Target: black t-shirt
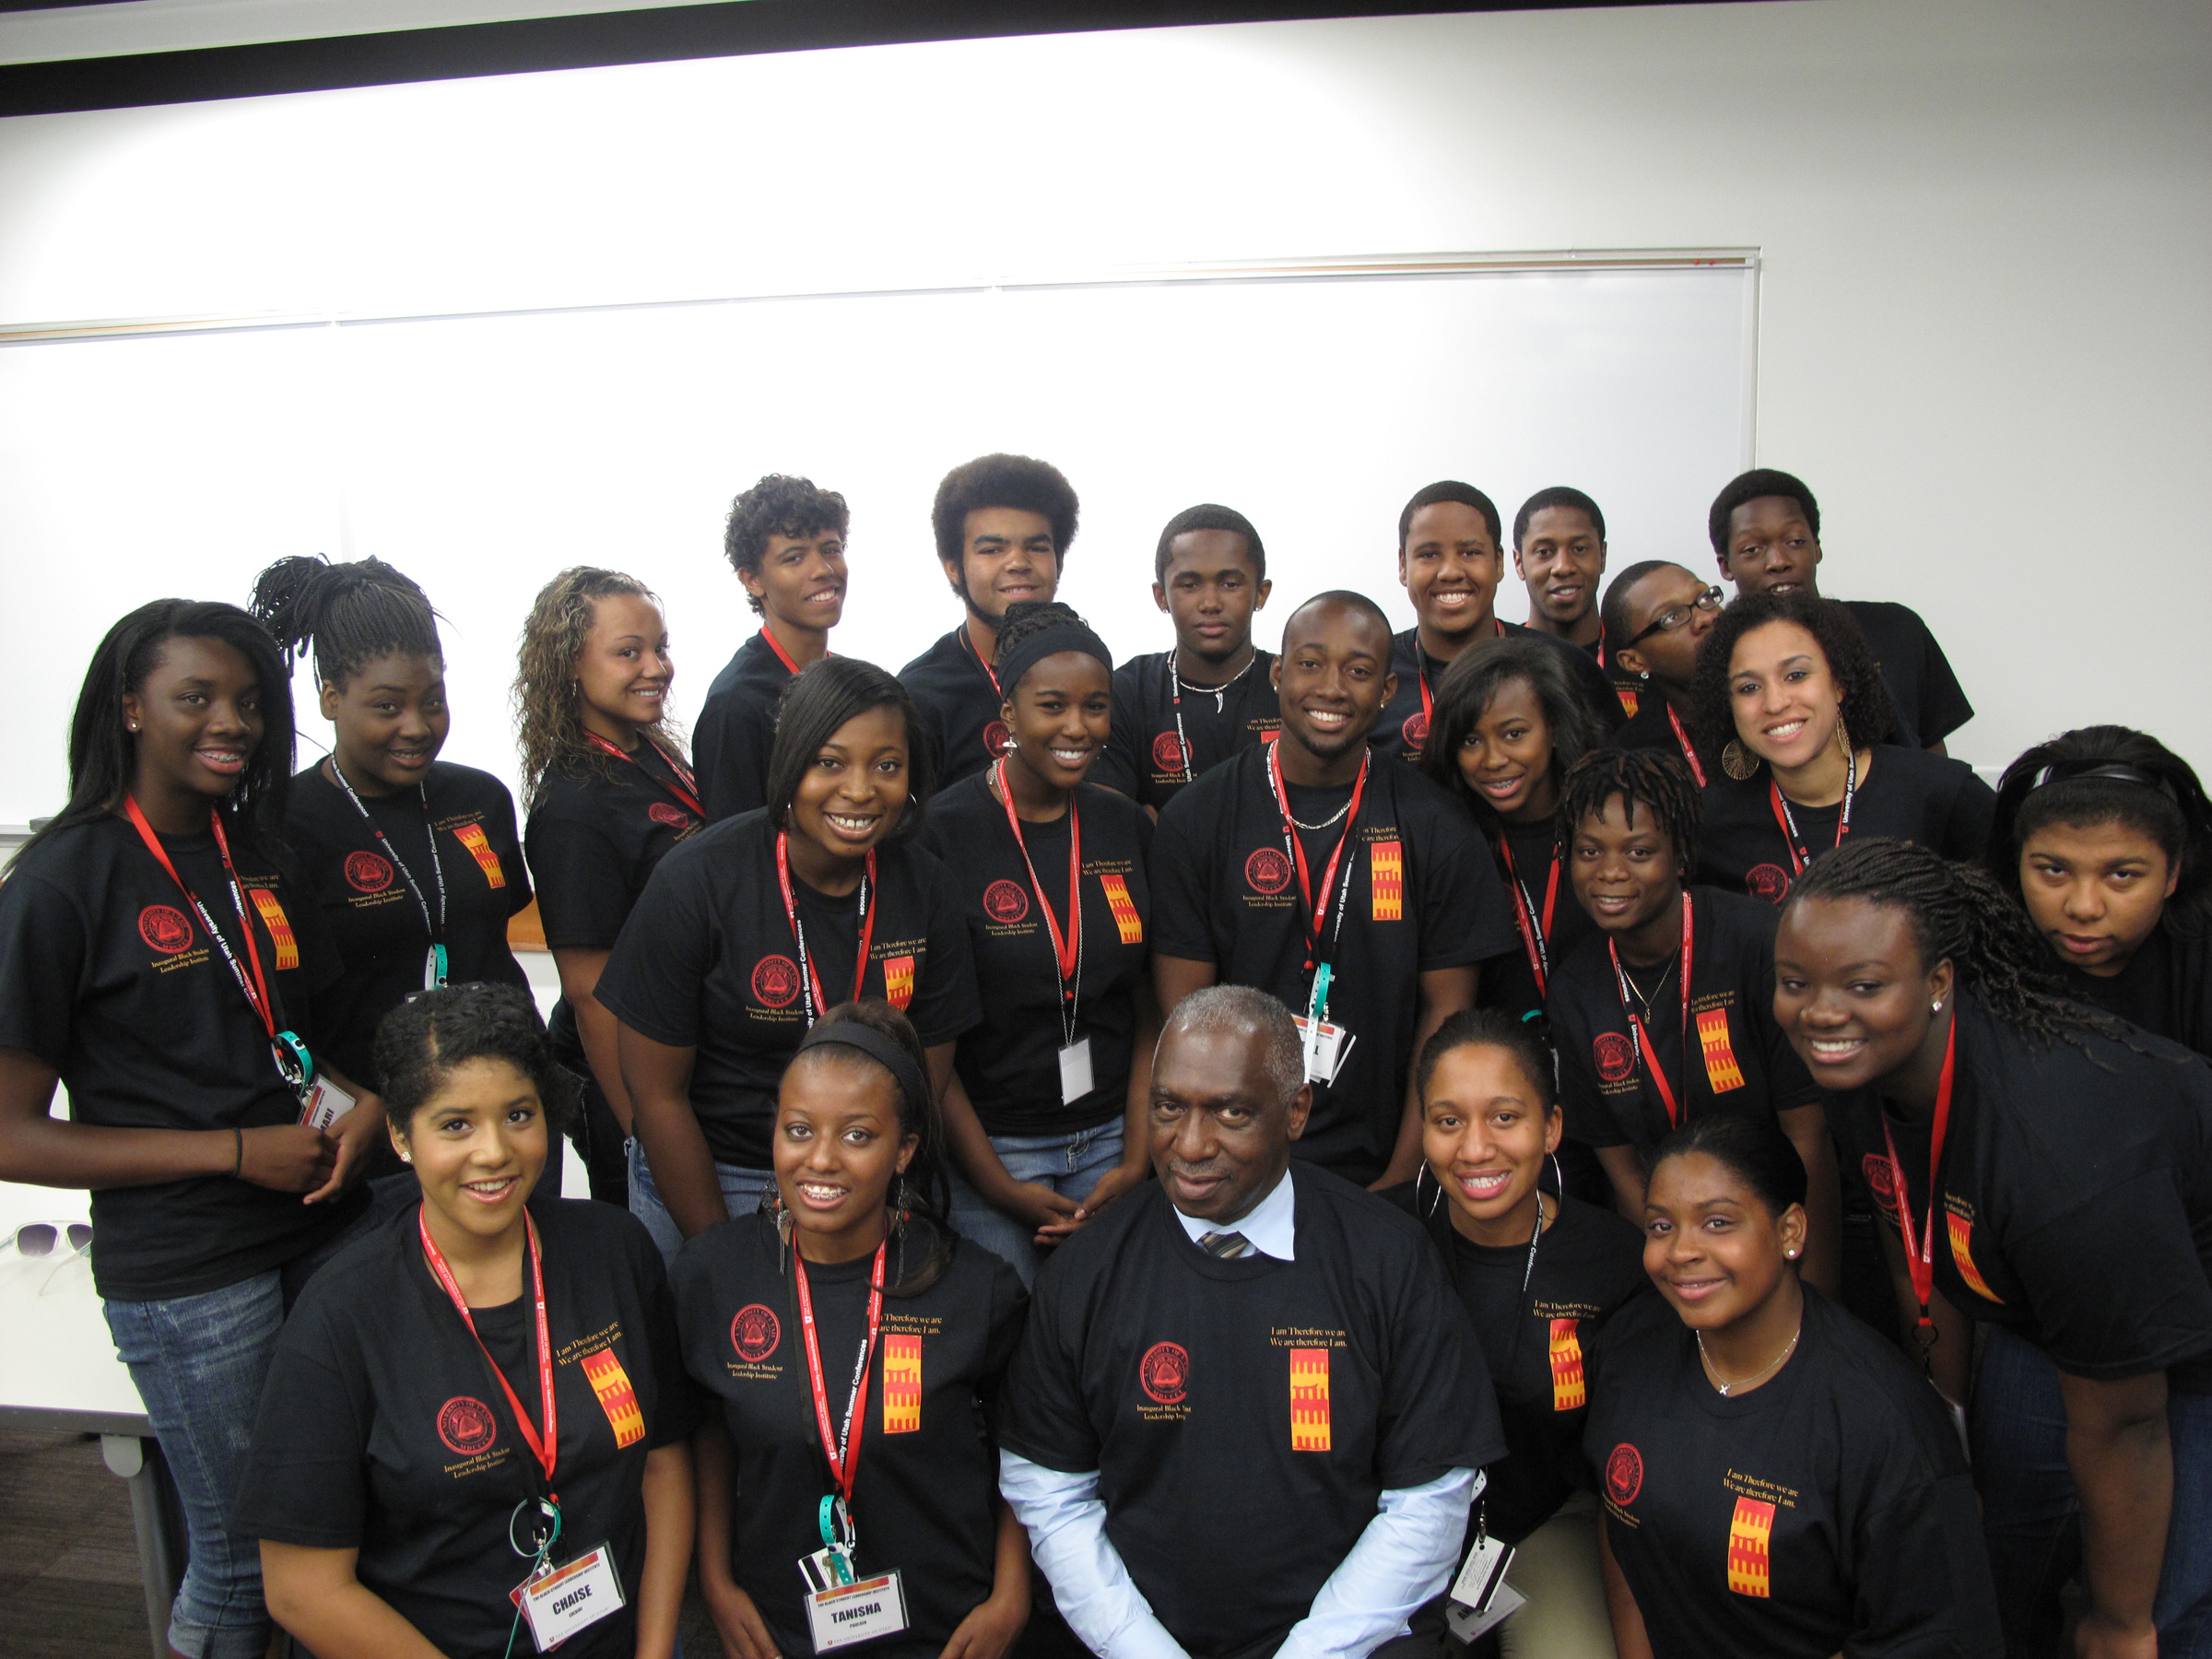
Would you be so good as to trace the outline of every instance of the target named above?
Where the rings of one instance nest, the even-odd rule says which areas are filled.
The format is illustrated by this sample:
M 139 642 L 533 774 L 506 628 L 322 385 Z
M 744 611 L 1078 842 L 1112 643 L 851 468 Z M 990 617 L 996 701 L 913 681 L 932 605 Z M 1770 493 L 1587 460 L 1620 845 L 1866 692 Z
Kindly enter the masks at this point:
M 979 660 L 962 625 L 947 633 L 900 671 L 898 676 L 914 703 L 920 725 L 936 760 L 936 786 L 941 789 L 980 771 L 1004 753 L 1009 735 L 1001 715 L 1004 699 L 988 666 Z
M 1773 942 L 1780 920 L 1776 909 L 1730 893 L 1693 887 L 1693 951 L 1688 1034 L 1695 1057 L 1686 1057 L 1678 952 L 1652 1003 L 1652 1018 L 1645 1028 L 1686 1121 L 1720 1109 L 1781 1112 L 1819 1101 L 1820 1093 L 1772 1016 Z M 1647 1157 L 1669 1130 L 1668 1113 L 1624 1012 L 1606 936 L 1594 933 L 1559 969 L 1547 1004 L 1554 1029 L 1568 1133 L 1595 1147 L 1630 1144 Z M 1646 969 L 1631 976 L 1641 991 L 1666 970 Z
M 693 759 L 701 804 L 713 822 L 766 806 L 767 779 L 781 698 L 794 677 L 761 630 L 747 638 L 711 684 L 693 733 Z
M 314 1548 L 357 1548 L 357 1577 L 451 1659 L 494 1659 L 505 1651 L 517 1611 L 509 1595 L 527 1576 L 529 1563 L 511 1547 L 508 1526 L 513 1507 L 543 1488 L 543 1475 L 485 1358 L 424 1258 L 413 1206 L 351 1244 L 313 1277 L 278 1338 L 232 1521 L 241 1535 Z M 642 1480 L 648 1451 L 686 1439 L 696 1421 L 665 1273 L 643 1226 L 614 1206 L 533 1198 L 541 1242 L 559 1438 L 553 1481 L 564 1519 L 555 1565 L 608 1544 L 628 1606 L 568 1639 L 560 1652 L 593 1659 L 631 1654 L 646 1539 Z M 528 1262 L 520 1300 L 470 1312 L 483 1343 L 540 1432 L 540 1364 Z
M 76 1123 L 188 1132 L 297 1124 L 301 1103 L 276 1069 L 268 1034 L 193 907 L 124 818 L 109 816 L 58 830 L 19 854 L 0 889 L 0 1046 L 23 1050 L 59 1072 Z M 361 1213 L 365 1192 L 319 1205 L 224 1175 L 94 1190 L 95 1286 L 107 1300 L 154 1300 L 194 1295 L 235 1284 L 320 1246 Z M 312 894 L 241 842 L 234 824 L 227 826 L 261 961 L 280 1020 L 316 1051 L 312 1007 L 342 970 Z M 213 835 L 162 838 L 178 875 L 194 889 L 251 977 L 238 917 Z
M 1186 1652 L 1205 1659 L 1244 1659 L 1273 1653 L 1377 1512 L 1379 1496 L 1494 1462 L 1505 1450 L 1480 1349 L 1420 1228 L 1384 1202 L 1324 1171 L 1294 1163 L 1294 1263 L 1259 1255 L 1222 1261 L 1192 1242 L 1157 1182 L 1127 1196 L 1063 1245 L 1039 1273 L 1028 1331 L 1012 1371 L 1001 1444 L 1036 1464 L 1066 1473 L 1099 1472 L 1108 1536 L 1154 1613 Z
M 1577 647 L 1605 673 L 1618 707 L 1618 716 L 1624 720 L 1635 716 L 1648 688 L 1645 683 L 1615 664 L 1602 622 L 1596 639 Z
M 1930 755 L 1923 749 L 1885 744 L 1871 747 L 1869 767 L 1858 781 L 1849 834 L 1854 837 L 1893 837 L 1921 843 L 1953 860 L 1979 861 L 1984 851 L 1995 811 L 1995 794 L 1963 761 Z M 1780 904 L 1786 897 L 1794 875 L 1793 851 L 1772 805 L 1771 771 L 1762 766 L 1752 779 L 1742 782 L 1712 770 L 1702 795 L 1703 819 L 1700 836 L 1699 881 Z M 1841 802 L 1821 807 L 1788 804 L 1805 850 L 1815 859 L 1836 845 L 1841 808 Z
M 1085 782 L 1074 799 L 1082 836 L 1081 921 L 1076 1038 L 1089 1040 L 1093 1090 L 1064 1105 L 1057 1054 L 1065 1040 L 1058 959 L 1030 881 L 1030 864 L 1053 916 L 1065 928 L 1070 819 L 1022 825 L 1028 863 L 983 773 L 944 791 L 931 804 L 926 838 L 944 865 L 967 928 L 980 997 L 982 1021 L 960 1038 L 956 1055 L 958 1072 L 988 1135 L 1022 1135 L 1070 1133 L 1119 1118 L 1124 1109 L 1134 1046 L 1135 994 L 1147 965 L 1147 924 L 1152 906 L 1147 867 L 1154 827 L 1139 806 L 1124 795 Z
M 1478 1245 L 1459 1233 L 1450 1220 L 1448 1197 L 1428 1183 L 1406 1183 L 1379 1195 L 1419 1218 L 1445 1261 L 1447 1275 L 1479 1340 L 1498 1399 L 1508 1455 L 1489 1467 L 1481 1503 L 1488 1533 L 1517 1544 L 1548 1519 L 1572 1492 L 1593 1488 L 1581 1449 L 1587 1406 L 1586 1350 L 1606 1322 L 1630 1301 L 1654 1292 L 1642 1265 L 1642 1235 L 1618 1214 L 1569 1197 L 1547 1199 L 1558 1206 L 1555 1219 L 1538 1241 L 1533 1267 L 1527 1242 L 1503 1248 Z
M 501 782 L 485 771 L 435 761 L 426 776 L 423 792 L 361 798 L 383 841 L 340 787 L 326 779 L 319 763 L 294 776 L 285 835 L 296 865 L 312 890 L 347 968 L 317 1004 L 317 1024 L 325 1053 L 345 1074 L 371 1087 L 382 1086 L 371 1066 L 374 1032 L 383 1016 L 425 984 L 426 958 L 431 940 L 423 903 L 434 923 L 440 914 L 439 873 L 442 871 L 449 983 L 496 982 L 526 989 L 529 981 L 507 945 L 507 920 L 528 905 L 533 892 L 517 836 L 512 800 Z M 421 903 L 407 882 L 410 874 L 421 892 Z
M 1332 1084 L 1315 1087 L 1312 1116 L 1293 1152 L 1358 1180 L 1372 1180 L 1388 1159 L 1399 1127 L 1418 1013 L 1419 973 L 1481 962 L 1519 947 L 1509 907 L 1480 835 L 1451 797 L 1414 770 L 1372 765 L 1324 922 L 1321 948 L 1334 969 L 1327 1017 L 1356 1038 Z M 1305 913 L 1263 746 L 1242 751 L 1183 791 L 1162 816 L 1152 853 L 1154 951 L 1215 965 L 1219 982 L 1265 989 L 1302 1016 L 1313 979 L 1305 970 Z M 1304 823 L 1324 822 L 1350 792 L 1290 789 L 1292 812 Z M 1347 830 L 1343 821 L 1302 839 L 1316 899 L 1331 851 Z
M 765 1171 L 781 1077 L 807 1027 L 806 1002 L 792 924 L 782 906 L 775 857 L 776 830 L 764 809 L 716 824 L 688 840 L 658 865 L 598 982 L 597 999 L 618 1019 L 656 1042 L 696 1050 L 688 1098 L 716 1162 Z M 966 928 L 951 885 L 935 856 L 910 843 L 894 841 L 877 849 L 877 879 L 867 898 L 874 930 L 861 994 L 888 1000 L 908 1014 L 925 1047 L 952 1042 L 980 1018 Z M 830 897 L 807 887 L 794 872 L 792 883 L 810 962 L 830 1006 L 853 997 L 861 931 L 861 894 Z
M 1655 749 L 1682 758 L 1690 765 L 1693 757 L 1692 775 L 1706 782 L 1724 776 L 1715 755 L 1699 747 L 1695 731 L 1688 719 L 1681 719 L 1679 735 L 1668 716 L 1670 707 L 1663 692 L 1653 685 L 1641 686 L 1636 709 L 1610 739 L 1615 747 L 1635 749 Z
M 640 742 L 633 765 L 606 756 L 604 769 L 546 773 L 525 825 L 525 845 L 547 947 L 611 948 L 661 858 L 703 826 L 677 793 L 678 782 L 665 756 L 649 742 Z
M 1601 1493 L 1607 1542 L 1633 1594 L 1658 1659 L 1996 1659 L 2003 1650 L 1978 1511 L 1961 1447 L 1938 1395 L 1882 1337 L 1807 1288 L 1798 1347 L 1769 1382 L 1735 1398 L 1724 1397 L 1706 1381 L 1694 1335 L 1658 1295 L 1625 1308 L 1589 1349 L 1592 1402 L 1583 1445 Z
M 1942 741 L 1971 719 L 1974 712 L 1936 640 L 1918 614 L 1901 604 L 1876 601 L 1842 601 L 1845 607 L 1860 626 L 1891 700 L 1899 725 L 1891 740 L 1902 747 L 1922 748 Z
M 1426 739 L 1430 717 L 1423 705 L 1423 675 L 1431 701 L 1450 664 L 1430 656 L 1419 647 L 1418 627 L 1394 635 L 1391 670 L 1397 677 L 1396 693 L 1383 710 L 1370 736 L 1370 744 L 1383 753 L 1418 762 Z M 1518 637 L 1543 641 L 1561 653 L 1603 732 L 1610 732 L 1620 724 L 1623 712 L 1608 671 L 1598 666 L 1592 653 L 1525 626 L 1498 619 L 1499 637 Z
M 2179 933 L 2162 924 L 2152 933 L 2117 976 L 2100 977 L 2062 963 L 2062 971 L 2073 999 L 2112 1014 L 2146 1030 L 2206 1055 L 2212 1055 L 2212 938 Z
M 851 1511 L 858 1543 L 858 1577 L 900 1571 L 910 1620 L 903 1635 L 869 1641 L 865 1652 L 904 1659 L 935 1659 L 959 1624 L 993 1592 L 998 1465 L 990 1416 L 1021 1331 L 1027 1298 L 1017 1275 L 991 1252 L 959 1241 L 942 1277 L 914 1296 L 887 1294 L 868 1386 Z M 818 1501 L 835 1489 L 817 1424 L 794 1277 L 771 1220 L 757 1214 L 724 1223 L 687 1242 L 673 1270 L 685 1360 L 699 1386 L 716 1398 L 735 1454 L 730 1567 L 753 1598 L 782 1654 L 812 1653 L 799 1559 L 820 1549 Z M 832 1425 L 842 1424 L 865 1324 L 873 1254 L 851 1262 L 806 1267 Z M 897 1285 L 900 1245 L 892 1241 L 886 1274 Z
M 2131 1038 L 2144 1051 L 2093 1034 L 2041 1047 L 1994 1020 L 1970 992 L 1956 999 L 1955 1088 L 1942 1159 L 1934 1283 L 1969 1317 L 2009 1326 L 2047 1352 L 2062 1371 L 2107 1381 L 2166 1371 L 2173 1389 L 2212 1394 L 2212 1070 L 2186 1050 L 2140 1032 Z M 1894 1139 L 1916 1230 L 1928 1216 L 1930 1122 L 1908 1123 L 1887 1112 L 1874 1089 L 1830 1096 L 1830 1115 L 1849 1166 L 1862 1172 L 1887 1225 L 1897 1226 L 1897 1188 L 1883 1129 Z
M 1186 771 L 1198 776 L 1241 750 L 1263 743 L 1280 727 L 1279 697 L 1271 681 L 1273 653 L 1256 650 L 1252 662 L 1234 682 L 1217 690 L 1184 688 L 1178 704 L 1170 652 L 1128 659 L 1113 671 L 1113 704 L 1109 741 L 1089 779 L 1159 810 L 1186 785 Z
M 1539 990 L 1526 935 L 1521 929 L 1519 907 L 1514 904 L 1513 884 L 1517 877 L 1531 922 L 1542 935 L 1552 976 L 1584 939 L 1596 934 L 1595 925 L 1575 898 L 1571 871 L 1563 855 L 1559 856 L 1557 891 L 1552 902 L 1550 927 L 1544 929 L 1546 898 L 1558 843 L 1556 827 L 1548 822 L 1540 825 L 1503 824 L 1490 837 L 1519 947 L 1485 966 L 1479 997 L 1482 1006 L 1501 1008 L 1522 1018 L 1546 1008 L 1547 995 Z M 1509 869 L 1503 852 L 1510 844 L 1513 862 Z

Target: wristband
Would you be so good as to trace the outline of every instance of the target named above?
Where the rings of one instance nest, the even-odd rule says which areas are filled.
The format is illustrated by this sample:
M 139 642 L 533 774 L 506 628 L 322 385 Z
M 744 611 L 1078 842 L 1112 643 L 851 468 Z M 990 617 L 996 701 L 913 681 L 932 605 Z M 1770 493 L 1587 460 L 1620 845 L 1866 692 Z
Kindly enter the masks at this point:
M 235 1125 L 233 1130 L 235 1145 L 234 1164 L 232 1174 L 234 1179 L 241 1178 L 242 1174 L 242 1129 Z

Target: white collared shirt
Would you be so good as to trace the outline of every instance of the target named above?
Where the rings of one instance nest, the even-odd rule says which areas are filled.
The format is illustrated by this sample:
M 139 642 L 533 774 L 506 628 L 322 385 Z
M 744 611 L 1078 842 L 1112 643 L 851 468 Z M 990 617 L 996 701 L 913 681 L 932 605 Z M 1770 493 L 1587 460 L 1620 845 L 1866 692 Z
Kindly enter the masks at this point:
M 1294 1184 L 1288 1167 L 1272 1189 L 1238 1220 L 1223 1222 L 1192 1217 L 1176 1208 L 1173 1213 L 1193 1242 L 1198 1242 L 1205 1234 L 1219 1231 L 1233 1231 L 1242 1235 L 1254 1252 L 1287 1263 L 1294 1260 L 1295 1206 Z

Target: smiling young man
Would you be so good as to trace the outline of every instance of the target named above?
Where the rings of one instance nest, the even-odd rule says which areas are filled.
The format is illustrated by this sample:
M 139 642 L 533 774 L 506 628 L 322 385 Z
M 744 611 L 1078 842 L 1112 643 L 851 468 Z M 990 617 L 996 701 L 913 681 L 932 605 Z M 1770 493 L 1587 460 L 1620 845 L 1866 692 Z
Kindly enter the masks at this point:
M 1633 712 L 1614 737 L 1618 747 L 1660 749 L 1680 754 L 1700 787 L 1716 772 L 1717 760 L 1697 748 L 1694 703 L 1697 648 L 1718 618 L 1723 602 L 1722 589 L 1702 582 L 1681 565 L 1650 559 L 1624 570 L 1606 592 L 1602 607 L 1605 630 L 1612 641 L 1613 666 L 1635 688 Z
M 1410 1089 L 1411 1056 L 1450 1013 L 1474 1005 L 1480 962 L 1519 948 L 1505 897 L 1481 837 L 1450 796 L 1412 768 L 1380 763 L 1368 746 L 1375 718 L 1394 689 L 1387 619 L 1366 596 L 1332 591 L 1308 601 L 1289 617 L 1274 674 L 1282 728 L 1279 740 L 1243 750 L 1183 790 L 1163 814 L 1152 853 L 1154 981 L 1162 1011 L 1216 981 L 1257 986 L 1281 998 L 1306 1020 L 1307 1075 L 1314 1081 L 1312 1110 L 1298 1155 L 1359 1182 L 1410 1179 L 1418 1160 L 1418 1116 Z
M 1197 991 L 1168 1018 L 1152 1071 L 1147 1124 L 1157 1176 L 1074 1237 L 1040 1281 L 1006 1391 L 1000 1482 L 1076 1634 L 1105 1659 L 1366 1655 L 1400 1634 L 1411 1614 L 1442 1587 L 1459 1551 L 1480 1467 L 1505 1452 L 1481 1352 L 1418 1225 L 1381 1200 L 1290 1158 L 1311 1105 L 1297 1029 L 1279 1002 L 1244 986 Z
M 1821 560 L 1818 504 L 1805 482 L 1783 471 L 1761 468 L 1740 475 L 1721 491 L 1710 510 L 1709 533 L 1724 580 L 1733 583 L 1738 597 L 1759 593 L 1801 591 L 1817 594 L 1817 570 Z M 1843 601 L 1865 635 L 1890 696 L 1898 724 L 1896 742 L 1943 755 L 1947 737 L 1971 719 L 1974 712 L 1937 641 L 1918 614 L 1903 605 L 1880 601 Z
M 735 499 L 725 527 L 724 552 L 762 626 L 739 649 L 712 682 L 698 718 L 693 759 L 701 802 L 713 821 L 763 806 L 778 706 L 794 675 L 828 653 L 828 632 L 840 621 L 847 583 L 845 546 L 850 513 L 842 495 L 819 488 L 806 478 L 771 474 Z
M 1564 485 L 1540 489 L 1520 507 L 1513 524 L 1513 565 L 1528 594 L 1530 629 L 1581 649 L 1606 673 L 1625 715 L 1633 716 L 1638 712 L 1640 688 L 1634 677 L 1622 672 L 1614 659 L 1614 644 L 1599 606 L 1599 590 L 1607 558 L 1606 523 L 1598 504 L 1584 492 Z
M 981 771 L 1004 752 L 1008 732 L 999 712 L 1005 698 L 993 667 L 999 625 L 1008 606 L 1019 601 L 1049 602 L 1054 597 L 1064 559 L 1077 528 L 1078 497 L 1063 475 L 1046 462 L 999 453 L 955 467 L 940 483 L 931 512 L 936 549 L 947 582 L 967 609 L 964 621 L 900 671 L 937 763 L 937 781 L 946 787 Z
M 1114 673 L 1112 730 L 1091 781 L 1122 792 L 1157 813 L 1194 778 L 1246 747 L 1261 743 L 1280 724 L 1271 677 L 1274 656 L 1253 646 L 1253 618 L 1270 595 L 1263 541 L 1247 518 L 1231 509 L 1208 502 L 1179 512 L 1162 529 L 1156 552 L 1155 604 L 1174 624 L 1174 649 L 1125 661 Z
M 1445 668 L 1469 645 L 1485 639 L 1524 634 L 1548 640 L 1573 662 L 1587 701 L 1608 732 L 1618 724 L 1621 709 L 1605 671 L 1588 653 L 1550 632 L 1506 622 L 1495 616 L 1494 601 L 1502 575 L 1501 523 L 1497 508 L 1485 493 L 1463 482 L 1444 479 L 1418 490 L 1401 512 L 1398 529 L 1398 577 L 1416 610 L 1417 626 L 1394 637 L 1391 667 L 1397 685 L 1375 726 L 1371 742 L 1386 754 L 1418 761 L 1431 721 L 1435 689 Z

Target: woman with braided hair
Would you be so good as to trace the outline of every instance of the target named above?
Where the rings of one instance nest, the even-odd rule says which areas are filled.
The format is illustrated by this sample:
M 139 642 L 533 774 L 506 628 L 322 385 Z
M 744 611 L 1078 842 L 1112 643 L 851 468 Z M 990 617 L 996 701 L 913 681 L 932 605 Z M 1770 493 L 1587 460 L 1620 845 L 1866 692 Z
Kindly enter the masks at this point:
M 1775 946 L 1774 1015 L 1825 1090 L 1843 1148 L 1882 1203 L 1897 1286 L 1936 1385 L 1954 1402 L 1965 1399 L 1969 1344 L 1959 1314 L 1986 1327 L 1967 1420 L 2010 1653 L 2045 1653 L 2059 1626 L 2058 1592 L 2077 1564 L 2088 1598 L 2077 1645 L 2082 1656 L 2202 1653 L 2212 1616 L 2212 1071 L 2187 1052 L 2061 997 L 2049 952 L 2026 916 L 1987 876 L 1911 842 L 1873 838 L 1851 842 L 1808 870 L 1785 908 Z
M 1839 1181 L 1818 1093 L 1773 1019 L 1771 1008 L 1774 910 L 1735 893 L 1688 883 L 1698 858 L 1700 794 L 1681 758 L 1660 750 L 1603 748 L 1567 771 L 1558 816 L 1576 899 L 1597 930 L 1558 968 L 1547 1003 L 1558 1048 L 1567 1132 L 1594 1147 L 1621 1214 L 1641 1226 L 1644 1218 L 1649 1159 L 1672 1129 L 1712 1112 L 1747 1112 L 1773 1117 L 1801 1154 L 1808 1182 L 1806 1277 L 1833 1295 L 1840 1279 Z
M 2016 894 L 2055 956 L 2070 995 L 2203 1053 L 2212 1054 L 2212 806 L 2192 768 L 2152 735 L 2107 724 L 2071 731 L 2026 751 L 2007 768 L 2000 785 L 1986 865 L 2000 886 Z

